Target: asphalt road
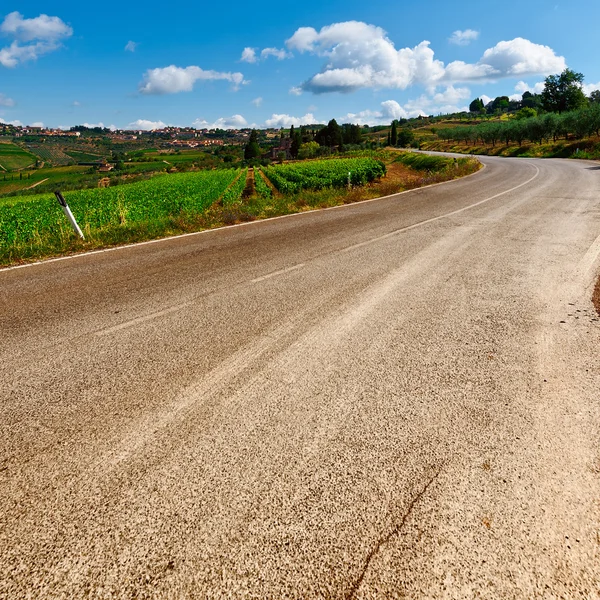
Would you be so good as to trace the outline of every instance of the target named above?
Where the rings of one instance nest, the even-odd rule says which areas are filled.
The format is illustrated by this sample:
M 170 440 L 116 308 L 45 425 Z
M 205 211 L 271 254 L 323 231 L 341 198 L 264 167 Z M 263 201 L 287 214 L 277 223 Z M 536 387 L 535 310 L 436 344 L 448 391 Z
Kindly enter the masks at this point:
M 0 598 L 600 598 L 600 323 L 591 303 L 594 278 L 600 270 L 600 171 L 597 164 L 580 161 L 482 158 L 487 168 L 468 178 L 383 199 L 0 272 Z

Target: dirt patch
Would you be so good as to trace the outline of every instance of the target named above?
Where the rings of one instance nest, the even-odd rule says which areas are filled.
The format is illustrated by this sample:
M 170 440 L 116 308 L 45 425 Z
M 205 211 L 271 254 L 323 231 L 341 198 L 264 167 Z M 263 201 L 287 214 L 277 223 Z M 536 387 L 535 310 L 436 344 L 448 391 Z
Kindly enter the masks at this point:
M 595 289 L 593 295 L 593 302 L 596 309 L 599 315 L 600 315 L 600 278 L 599 278 L 596 284 Z

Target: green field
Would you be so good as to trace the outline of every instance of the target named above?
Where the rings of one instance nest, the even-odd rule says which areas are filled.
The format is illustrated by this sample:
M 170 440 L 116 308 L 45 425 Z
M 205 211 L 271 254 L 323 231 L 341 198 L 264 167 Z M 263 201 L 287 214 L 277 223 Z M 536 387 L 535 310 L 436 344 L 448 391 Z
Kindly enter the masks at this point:
M 97 173 L 89 174 L 90 166 L 73 166 L 38 169 L 28 169 L 15 173 L 5 173 L 0 170 L 0 194 L 23 193 L 26 189 L 38 184 L 35 188 L 35 193 L 49 192 L 58 189 L 64 190 L 76 187 L 97 187 L 97 182 L 100 177 Z M 0 205 L 7 201 L 15 201 L 15 196 L 0 197 Z
M 328 188 L 339 188 L 348 185 L 362 185 L 385 175 L 386 169 L 384 163 L 373 158 L 349 158 L 347 159 L 337 159 L 319 160 L 292 164 L 274 165 L 265 168 L 264 173 L 279 191 L 284 194 L 293 193 L 306 189 L 311 190 L 318 190 Z
M 18 146 L 12 143 L 4 143 L 0 143 L 0 172 L 5 171 L 9 171 L 18 169 L 22 169 L 35 164 L 37 159 L 36 156 L 24 150 Z
M 157 176 L 149 180 L 112 188 L 91 189 L 64 193 L 65 197 L 76 219 L 88 236 L 101 236 L 108 232 L 109 239 L 114 239 L 115 231 L 144 223 L 156 227 L 172 218 L 178 219 L 200 214 L 220 198 L 229 204 L 238 200 L 245 184 L 245 171 L 225 170 Z M 54 249 L 66 245 L 73 235 L 57 202 L 53 195 L 44 194 L 6 199 L 0 206 L 0 258 L 2 262 L 42 251 L 50 247 Z

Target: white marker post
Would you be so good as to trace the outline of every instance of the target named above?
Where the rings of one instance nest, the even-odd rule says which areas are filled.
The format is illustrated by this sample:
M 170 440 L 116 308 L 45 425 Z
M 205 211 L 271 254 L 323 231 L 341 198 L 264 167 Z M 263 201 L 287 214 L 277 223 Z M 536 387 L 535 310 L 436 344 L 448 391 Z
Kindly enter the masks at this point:
M 73 228 L 80 238 L 85 239 L 83 234 L 73 215 L 62 194 L 60 191 L 56 191 L 55 195 L 64 213 L 69 220 Z
M 351 189 L 351 172 L 348 172 L 348 185 L 347 183 L 348 189 Z

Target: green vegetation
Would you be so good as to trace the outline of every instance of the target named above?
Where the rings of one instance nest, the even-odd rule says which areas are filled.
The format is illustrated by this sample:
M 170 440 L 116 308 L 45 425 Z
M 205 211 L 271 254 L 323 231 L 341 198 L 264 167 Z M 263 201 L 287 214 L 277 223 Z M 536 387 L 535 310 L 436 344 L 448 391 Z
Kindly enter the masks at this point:
M 65 193 L 65 197 L 75 217 L 86 234 L 101 239 L 115 239 L 115 230 L 126 229 L 135 224 L 152 223 L 154 231 L 174 218 L 183 218 L 201 213 L 220 198 L 226 196 L 229 203 L 235 201 L 241 193 L 236 179 L 244 181 L 237 170 L 221 170 L 156 177 L 150 180 L 120 187 Z M 4 201 L 0 211 L 0 229 L 2 236 L 0 247 L 0 262 L 8 262 L 17 258 L 31 256 L 68 247 L 72 233 L 53 194 Z M 233 184 L 234 188 L 231 192 L 227 189 Z
M 261 171 L 257 170 L 255 172 L 255 179 L 254 181 L 256 194 L 261 198 L 266 199 L 270 199 L 273 195 L 272 189 L 267 184 Z
M 297 192 L 304 189 L 317 190 L 327 188 L 343 187 L 351 183 L 351 185 L 362 185 L 386 174 L 386 168 L 383 162 L 372 158 L 354 158 L 350 159 L 343 159 L 312 161 L 303 163 L 268 166 L 265 170 L 266 175 L 280 192 L 285 194 Z
M 600 135 L 600 104 L 595 103 L 586 108 L 563 113 L 548 113 L 538 116 L 517 115 L 515 118 L 505 121 L 488 122 L 473 126 L 462 126 L 439 129 L 436 134 L 439 140 L 456 144 L 450 148 L 461 152 L 460 145 L 472 146 L 472 151 L 481 152 L 483 147 L 501 145 L 508 147 L 513 146 L 511 153 L 515 155 L 523 155 L 530 151 L 532 156 L 568 156 L 575 152 L 582 159 L 577 150 L 585 138 Z M 540 145 L 553 143 L 553 148 L 550 153 L 535 151 L 528 147 L 523 148 L 525 141 Z M 599 143 L 589 143 L 584 145 L 589 152 L 585 157 L 600 157 Z M 573 144 L 557 143 L 561 138 L 565 140 L 582 140 Z M 426 148 L 433 149 L 431 144 Z
M 14 144 L 1 142 L 0 145 L 0 172 L 4 171 L 8 171 L 25 168 L 36 163 L 36 156 Z
M 418 171 L 428 171 L 433 173 L 437 173 L 451 168 L 454 169 L 470 159 L 463 158 L 456 160 L 450 157 L 430 155 L 413 152 L 402 152 L 395 161 Z

